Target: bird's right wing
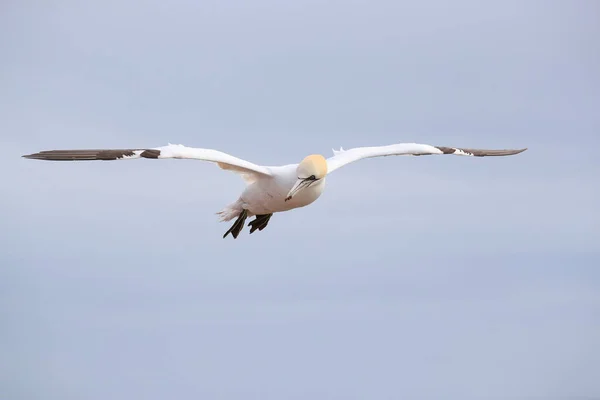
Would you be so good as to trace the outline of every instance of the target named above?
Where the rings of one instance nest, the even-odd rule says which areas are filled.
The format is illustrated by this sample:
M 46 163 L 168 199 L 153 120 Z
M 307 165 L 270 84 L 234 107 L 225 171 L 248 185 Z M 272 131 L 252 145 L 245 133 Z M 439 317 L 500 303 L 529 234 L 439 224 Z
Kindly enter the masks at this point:
M 170 144 L 166 146 L 151 148 L 115 149 L 80 150 L 55 150 L 43 151 L 28 155 L 24 155 L 25 158 L 52 161 L 61 161 L 118 160 L 143 158 L 152 159 L 190 159 L 207 161 L 216 163 L 220 168 L 238 173 L 248 182 L 254 181 L 258 176 L 272 176 L 270 169 L 267 167 L 257 165 L 250 162 L 216 150 L 208 149 L 187 147 L 182 145 L 176 145 Z
M 414 156 L 429 155 L 439 155 L 446 154 L 475 157 L 494 156 L 506 156 L 518 154 L 527 149 L 505 150 L 497 150 L 475 149 L 435 146 L 426 144 L 408 143 L 401 143 L 387 146 L 363 147 L 354 148 L 346 150 L 334 151 L 334 156 L 327 159 L 328 174 L 345 165 L 362 159 L 376 157 L 387 156 L 410 155 Z

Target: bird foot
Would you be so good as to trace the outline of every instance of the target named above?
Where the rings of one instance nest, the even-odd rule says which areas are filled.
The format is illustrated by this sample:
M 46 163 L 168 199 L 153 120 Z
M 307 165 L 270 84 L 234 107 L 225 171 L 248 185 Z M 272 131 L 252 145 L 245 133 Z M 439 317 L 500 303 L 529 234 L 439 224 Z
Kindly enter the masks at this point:
M 257 230 L 261 231 L 267 226 L 270 219 L 273 214 L 271 212 L 270 214 L 258 215 L 257 215 L 255 219 L 251 221 L 251 222 L 247 225 L 251 227 L 250 232 L 250 234 Z
M 248 214 L 246 209 L 243 209 L 237 219 L 231 227 L 223 236 L 224 239 L 230 232 L 234 238 L 235 239 L 236 239 L 243 228 L 246 219 Z

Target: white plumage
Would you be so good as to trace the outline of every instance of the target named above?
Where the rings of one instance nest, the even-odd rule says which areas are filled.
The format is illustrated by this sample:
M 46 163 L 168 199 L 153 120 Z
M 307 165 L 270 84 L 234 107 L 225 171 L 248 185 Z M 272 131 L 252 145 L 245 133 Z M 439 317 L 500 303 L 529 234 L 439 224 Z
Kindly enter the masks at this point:
M 366 158 L 389 156 L 410 155 L 415 156 L 448 154 L 474 157 L 515 155 L 527 149 L 509 150 L 489 150 L 434 146 L 414 143 L 402 143 L 386 146 L 362 147 L 345 150 L 333 150 L 334 155 L 326 159 L 321 155 L 316 154 L 305 157 L 300 163 L 281 166 L 261 166 L 216 150 L 190 147 L 170 144 L 166 146 L 151 148 L 124 149 L 70 150 L 50 150 L 23 156 L 32 159 L 55 161 L 120 160 L 143 158 L 150 159 L 192 159 L 216 163 L 220 168 L 239 174 L 246 183 L 246 187 L 237 200 L 224 208 L 219 214 L 221 221 L 237 220 L 223 237 L 231 233 L 235 239 L 243 228 L 246 218 L 256 216 L 249 224 L 251 233 L 265 228 L 273 214 L 306 206 L 318 199 L 325 187 L 326 176 L 347 164 Z

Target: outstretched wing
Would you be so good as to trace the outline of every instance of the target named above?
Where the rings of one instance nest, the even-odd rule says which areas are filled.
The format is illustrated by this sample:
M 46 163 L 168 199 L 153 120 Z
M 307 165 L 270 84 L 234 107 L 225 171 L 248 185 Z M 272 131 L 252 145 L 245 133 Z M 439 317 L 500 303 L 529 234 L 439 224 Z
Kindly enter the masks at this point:
M 409 143 L 402 143 L 387 146 L 367 147 L 362 147 L 346 150 L 334 151 L 334 156 L 327 159 L 328 169 L 328 174 L 343 166 L 352 162 L 367 158 L 386 156 L 411 155 L 415 156 L 441 154 L 448 154 L 477 157 L 492 156 L 507 156 L 517 154 L 526 150 L 526 148 L 514 150 L 497 150 L 473 149 L 449 147 L 433 146 L 425 144 Z
M 119 160 L 140 158 L 155 159 L 192 159 L 213 162 L 223 169 L 232 171 L 238 173 L 247 181 L 253 181 L 259 176 L 272 176 L 270 169 L 267 167 L 257 165 L 222 152 L 210 149 L 194 148 L 178 145 L 170 144 L 166 146 L 151 148 L 123 149 L 70 150 L 55 150 L 43 151 L 28 155 L 24 155 L 25 158 L 42 160 L 57 161 Z

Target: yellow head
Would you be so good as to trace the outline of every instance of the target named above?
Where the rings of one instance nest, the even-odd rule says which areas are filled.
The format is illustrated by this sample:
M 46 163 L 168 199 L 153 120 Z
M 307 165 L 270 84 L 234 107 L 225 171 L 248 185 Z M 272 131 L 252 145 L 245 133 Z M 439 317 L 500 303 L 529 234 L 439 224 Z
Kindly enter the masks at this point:
M 296 171 L 298 180 L 297 180 L 288 194 L 285 201 L 289 200 L 300 191 L 318 182 L 326 176 L 327 172 L 327 160 L 321 155 L 314 154 L 316 155 L 310 155 L 304 158 L 298 166 Z
M 322 179 L 327 173 L 327 163 L 325 158 L 321 155 L 316 154 L 314 155 L 310 155 L 304 158 L 297 168 L 297 175 L 299 179 L 303 179 L 308 178 L 314 175 L 315 179 Z

